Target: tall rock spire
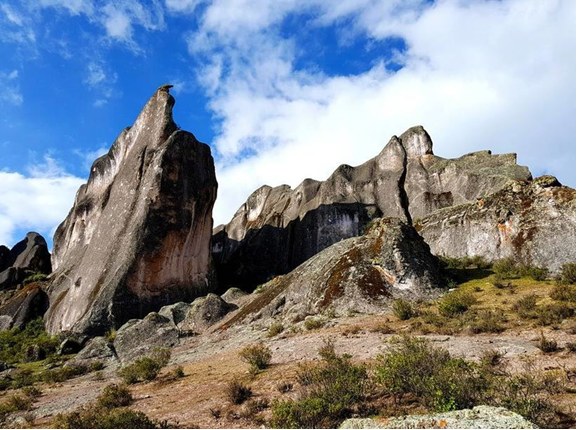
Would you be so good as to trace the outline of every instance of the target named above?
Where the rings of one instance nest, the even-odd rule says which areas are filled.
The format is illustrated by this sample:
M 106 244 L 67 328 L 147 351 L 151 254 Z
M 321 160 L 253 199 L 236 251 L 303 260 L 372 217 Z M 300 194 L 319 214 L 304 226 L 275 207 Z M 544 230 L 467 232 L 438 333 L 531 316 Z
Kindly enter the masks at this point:
M 52 284 L 49 289 L 50 307 L 45 318 L 48 332 L 70 331 L 97 334 L 135 317 L 139 317 L 168 303 L 180 300 L 190 300 L 209 291 L 213 280 L 209 245 L 212 228 L 212 208 L 216 198 L 217 184 L 210 148 L 196 139 L 191 133 L 178 129 L 172 118 L 174 99 L 169 93 L 169 86 L 163 85 L 148 101 L 132 126 L 122 131 L 107 154 L 97 159 L 92 166 L 88 182 L 78 190 L 74 205 L 66 219 L 57 229 L 54 240 Z

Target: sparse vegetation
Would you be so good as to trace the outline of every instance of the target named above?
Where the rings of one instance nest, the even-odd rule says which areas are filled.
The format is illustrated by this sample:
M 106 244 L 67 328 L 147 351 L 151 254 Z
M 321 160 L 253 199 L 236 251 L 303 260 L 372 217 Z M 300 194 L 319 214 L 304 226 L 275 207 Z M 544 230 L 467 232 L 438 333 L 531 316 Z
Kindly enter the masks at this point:
M 111 384 L 106 386 L 98 397 L 97 400 L 97 405 L 104 408 L 112 408 L 128 406 L 133 402 L 133 398 L 129 389 L 125 385 Z
M 445 268 L 450 269 L 466 269 L 471 268 L 484 269 L 488 269 L 492 266 L 482 256 L 478 256 L 458 258 L 447 257 L 443 256 L 438 256 Z
M 556 341 L 553 339 L 547 339 L 541 331 L 540 339 L 539 340 L 538 347 L 541 351 L 545 353 L 549 353 L 554 352 L 558 350 L 558 346 Z
M 284 326 L 283 324 L 279 322 L 275 322 L 269 327 L 268 334 L 269 337 L 273 337 L 278 335 L 284 331 Z
M 576 289 L 575 285 L 559 284 L 554 286 L 549 295 L 551 299 L 559 301 L 575 302 L 576 296 Z
M 454 317 L 467 311 L 472 305 L 476 303 L 476 299 L 471 292 L 467 291 L 456 290 L 448 293 L 439 301 L 438 308 L 441 315 L 448 317 Z
M 243 403 L 247 400 L 252 396 L 252 389 L 247 385 L 235 378 L 226 385 L 226 396 L 229 401 L 233 404 L 239 405 Z
M 179 379 L 184 377 L 185 375 L 184 370 L 182 366 L 178 366 L 172 371 L 172 375 L 175 379 Z
M 417 315 L 417 311 L 411 302 L 407 300 L 402 299 L 398 299 L 393 302 L 392 308 L 394 315 L 398 318 L 403 321 L 411 319 Z
M 576 263 L 567 263 L 562 266 L 560 274 L 557 281 L 564 285 L 570 285 L 576 283 Z
M 43 282 L 47 280 L 48 279 L 47 275 L 41 272 L 35 272 L 26 277 L 23 281 L 23 284 L 26 285 L 35 282 Z
M 321 363 L 309 366 L 301 366 L 298 376 L 304 389 L 296 400 L 276 401 L 272 404 L 272 418 L 269 424 L 275 428 L 336 428 L 342 420 L 350 416 L 371 392 L 371 382 L 366 368 L 362 365 L 356 365 L 351 362 L 350 356 L 336 354 L 331 343 L 325 344 L 319 353 L 322 359 Z
M 320 328 L 324 325 L 324 321 L 320 318 L 306 318 L 304 322 L 304 327 L 308 330 L 310 331 L 315 330 Z
M 271 350 L 267 346 L 262 343 L 257 344 L 249 345 L 243 348 L 239 353 L 240 358 L 242 360 L 250 365 L 250 373 L 258 373 L 267 368 L 270 364 L 272 358 L 272 354 Z
M 482 311 L 475 312 L 469 311 L 466 320 L 466 324 L 471 332 L 475 334 L 482 333 L 499 333 L 504 331 L 506 320 L 501 312 L 490 310 L 480 310 Z
M 111 409 L 94 406 L 86 407 L 67 414 L 58 414 L 53 421 L 54 428 L 69 429 L 98 428 L 123 429 L 147 429 L 162 428 L 162 426 L 149 418 L 142 412 L 133 410 L 126 408 Z
M 154 350 L 152 355 L 147 357 L 142 357 L 136 360 L 132 363 L 123 367 L 117 372 L 118 376 L 122 379 L 125 384 L 133 384 L 140 381 L 150 381 L 155 379 L 158 375 L 163 367 L 167 365 L 171 355 L 170 349 L 166 348 L 161 348 Z
M 537 281 L 543 281 L 547 279 L 548 271 L 546 268 L 542 268 L 528 264 L 521 264 L 511 258 L 506 258 L 498 261 L 493 264 L 493 270 L 497 276 L 499 276 L 504 279 L 510 279 L 524 277 L 529 277 Z
M 27 352 L 30 347 L 35 347 L 40 349 L 46 358 L 56 354 L 59 343 L 57 338 L 50 336 L 45 332 L 43 319 L 39 318 L 28 323 L 25 328 L 21 330 L 17 328 L 0 331 L 0 361 L 10 364 L 15 364 L 24 362 L 28 360 Z

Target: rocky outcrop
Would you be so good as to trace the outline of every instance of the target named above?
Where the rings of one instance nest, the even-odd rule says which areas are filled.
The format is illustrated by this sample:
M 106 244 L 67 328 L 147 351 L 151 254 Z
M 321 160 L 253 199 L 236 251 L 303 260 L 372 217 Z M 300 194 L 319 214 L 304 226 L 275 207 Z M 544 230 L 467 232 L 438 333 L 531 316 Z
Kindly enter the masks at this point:
M 181 332 L 189 334 L 199 334 L 218 322 L 228 313 L 237 308 L 236 306 L 226 302 L 220 297 L 214 294 L 210 294 L 205 297 L 197 298 L 193 303 L 185 318 L 179 326 Z
M 510 179 L 531 179 L 529 169 L 516 165 L 516 154 L 492 155 L 489 150 L 466 155 L 457 159 L 444 159 L 433 154 L 431 138 L 421 126 L 408 129 L 401 137 L 393 136 L 378 156 L 357 167 L 342 165 L 324 182 L 307 179 L 294 189 L 285 184 L 275 188 L 264 186 L 255 191 L 240 208 L 228 224 L 215 229 L 213 239 L 213 253 L 217 266 L 221 286 L 253 287 L 277 275 L 286 273 L 327 247 L 343 239 L 359 235 L 370 220 L 379 217 L 398 217 L 410 223 L 414 219 L 421 218 L 441 208 L 472 202 L 483 196 L 499 190 Z
M 410 415 L 388 419 L 382 421 L 374 419 L 368 418 L 361 419 L 357 418 L 349 419 L 343 422 L 339 428 L 344 429 L 378 429 L 382 428 L 395 429 L 411 429 L 434 428 L 459 429 L 533 429 L 538 427 L 518 414 L 501 407 L 481 406 L 477 406 L 473 408 L 443 413 L 424 415 Z
M 84 366 L 88 367 L 96 362 L 100 362 L 106 367 L 118 364 L 118 361 L 112 343 L 103 337 L 95 337 L 88 341 L 82 350 L 72 359 L 65 364 L 68 366 Z
M 22 328 L 31 320 L 42 317 L 48 308 L 48 297 L 43 288 L 43 283 L 37 282 L 29 284 L 19 291 L 4 304 L 0 308 L 0 330 L 4 330 L 14 328 Z
M 474 203 L 459 205 L 438 211 L 420 220 L 415 220 L 415 225 L 430 246 L 433 253 L 453 257 L 462 257 L 479 255 L 490 261 L 510 257 L 521 262 L 547 268 L 555 274 L 564 263 L 575 262 L 576 256 L 576 199 L 575 190 L 562 186 L 553 176 L 544 176 L 531 181 L 511 181 L 502 190 L 479 199 Z
M 169 348 L 178 344 L 179 340 L 179 333 L 175 325 L 167 318 L 154 312 L 149 314 L 142 320 L 135 319 L 129 321 L 118 330 L 114 343 L 114 348 L 119 359 L 123 364 L 134 360 L 137 358 L 152 354 L 156 348 Z
M 33 232 L 29 232 L 23 240 L 15 244 L 13 248 L 9 250 L 6 246 L 0 246 L 0 290 L 11 289 L 16 288 L 27 276 L 37 273 L 49 274 L 52 269 L 51 262 L 51 258 L 46 241 L 40 234 Z
M 51 333 L 66 331 L 80 332 L 93 335 L 102 334 L 111 327 L 119 327 L 131 318 L 142 317 L 164 305 L 184 300 L 189 302 L 211 290 L 213 278 L 209 243 L 212 229 L 212 209 L 217 190 L 213 159 L 209 147 L 196 139 L 191 133 L 178 129 L 172 118 L 174 99 L 168 92 L 169 85 L 157 90 L 145 106 L 133 125 L 122 131 L 108 153 L 94 162 L 88 182 L 78 190 L 74 205 L 66 219 L 58 228 L 54 237 L 53 274 L 50 289 L 50 308 L 46 316 L 46 328 Z
M 245 320 L 253 321 L 272 318 L 290 323 L 303 320 L 308 315 L 315 315 L 329 309 L 342 313 L 350 311 L 379 312 L 394 298 L 425 298 L 437 295 L 445 283 L 438 259 L 431 254 L 427 245 L 413 227 L 397 218 L 384 218 L 375 222 L 364 236 L 347 239 L 328 247 L 286 275 L 278 277 L 261 287 L 258 292 L 253 293 L 254 299 L 241 308 L 225 325 L 229 325 Z

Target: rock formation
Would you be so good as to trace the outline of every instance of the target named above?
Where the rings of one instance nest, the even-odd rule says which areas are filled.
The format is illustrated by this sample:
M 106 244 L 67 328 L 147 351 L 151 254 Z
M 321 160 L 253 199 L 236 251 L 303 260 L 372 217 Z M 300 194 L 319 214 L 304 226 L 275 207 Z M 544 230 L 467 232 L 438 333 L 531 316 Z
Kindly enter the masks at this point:
M 50 273 L 52 269 L 51 264 L 51 257 L 45 239 L 37 233 L 33 232 L 29 232 L 23 240 L 19 242 L 10 250 L 5 246 L 0 246 L 0 290 L 15 288 L 28 276 L 39 272 L 46 274 Z
M 191 133 L 179 129 L 172 118 L 173 99 L 165 86 L 157 90 L 145 106 L 133 125 L 122 131 L 107 154 L 97 159 L 92 166 L 89 181 L 78 190 L 74 205 L 66 219 L 58 228 L 54 237 L 53 274 L 49 290 L 50 307 L 46 315 L 46 324 L 48 332 L 72 331 L 93 335 L 102 334 L 111 327 L 118 327 L 131 318 L 141 317 L 165 305 L 181 300 L 189 301 L 211 290 L 213 277 L 211 266 L 210 245 L 212 226 L 212 208 L 216 197 L 217 185 L 210 148 L 196 139 Z
M 213 238 L 213 250 L 221 287 L 234 286 L 253 287 L 279 274 L 284 274 L 335 242 L 361 234 L 366 223 L 375 217 L 398 217 L 408 222 L 425 216 L 438 209 L 470 202 L 500 189 L 510 179 L 526 180 L 532 177 L 527 167 L 517 166 L 515 154 L 492 155 L 489 150 L 466 155 L 457 159 L 444 159 L 433 154 L 431 138 L 419 125 L 408 130 L 399 137 L 393 136 L 378 156 L 357 167 L 342 165 L 324 182 L 307 179 L 293 190 L 287 184 L 275 188 L 264 186 L 255 191 L 241 207 L 227 225 L 216 227 Z
M 557 272 L 564 263 L 576 262 L 576 197 L 575 190 L 562 186 L 553 176 L 544 176 L 531 181 L 511 181 L 500 191 L 479 199 L 473 203 L 459 205 L 438 211 L 416 222 L 416 226 L 435 254 L 456 257 L 480 255 L 489 261 L 510 257 L 525 263 L 549 269 L 553 273 Z
M 0 308 L 0 330 L 4 330 L 14 328 L 22 328 L 31 320 L 42 317 L 48 308 L 48 297 L 43 289 L 44 283 L 39 282 L 35 282 L 25 286 L 24 288 L 18 291 L 4 304 Z
M 342 313 L 352 310 L 367 312 L 380 312 L 393 298 L 424 298 L 436 295 L 445 284 L 438 259 L 431 254 L 428 246 L 414 228 L 397 218 L 384 218 L 374 222 L 366 235 L 344 240 L 325 249 L 286 275 L 277 277 L 261 287 L 258 292 L 253 293 L 254 299 L 241 308 L 230 320 L 222 324 L 229 325 L 247 319 L 251 321 L 272 318 L 290 323 L 303 320 L 307 315 L 315 315 L 329 309 Z

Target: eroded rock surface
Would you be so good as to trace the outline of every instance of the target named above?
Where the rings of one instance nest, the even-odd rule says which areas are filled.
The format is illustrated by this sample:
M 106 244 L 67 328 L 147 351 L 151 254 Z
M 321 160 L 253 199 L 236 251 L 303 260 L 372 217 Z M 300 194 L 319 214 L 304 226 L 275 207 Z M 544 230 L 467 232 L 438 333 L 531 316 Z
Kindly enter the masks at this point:
M 544 176 L 531 181 L 511 181 L 502 190 L 482 198 L 473 203 L 456 206 L 438 211 L 414 223 L 435 254 L 456 257 L 479 255 L 490 261 L 508 257 L 530 264 L 547 268 L 552 272 L 557 272 L 564 263 L 575 262 L 576 239 L 576 190 L 562 186 L 553 176 Z
M 276 187 L 263 186 L 254 192 L 227 225 L 216 227 L 213 238 L 213 254 L 218 267 L 220 286 L 253 287 L 277 275 L 286 273 L 319 252 L 340 240 L 362 234 L 365 224 L 377 217 L 398 217 L 408 222 L 425 216 L 438 209 L 470 202 L 498 190 L 510 179 L 528 179 L 532 176 L 527 168 L 516 165 L 516 154 L 492 155 L 489 150 L 466 155 L 457 159 L 444 159 L 433 154 L 432 141 L 423 127 L 417 126 L 408 130 L 399 137 L 393 136 L 378 156 L 357 167 L 342 165 L 325 181 L 307 179 L 293 190 L 287 185 Z
M 192 334 L 199 334 L 222 319 L 228 313 L 237 308 L 235 305 L 226 302 L 220 297 L 214 294 L 210 294 L 205 297 L 197 298 L 193 303 L 185 318 L 179 326 L 179 328 L 182 332 Z
M 213 277 L 209 244 L 212 230 L 212 208 L 216 197 L 217 185 L 210 148 L 196 139 L 191 133 L 178 129 L 172 118 L 173 97 L 169 94 L 167 86 L 163 86 L 152 96 L 132 126 L 122 131 L 108 153 L 94 162 L 88 182 L 78 190 L 74 205 L 67 218 L 58 228 L 54 237 L 53 280 L 49 290 L 50 308 L 45 318 L 48 332 L 72 331 L 95 335 L 102 334 L 111 327 L 119 327 L 129 319 L 142 317 L 164 305 L 180 301 L 191 301 L 211 290 Z
M 254 299 L 241 308 L 231 319 L 223 324 L 229 325 L 245 320 L 252 321 L 273 318 L 291 323 L 304 320 L 307 315 L 316 315 L 328 309 L 343 313 L 353 310 L 365 312 L 378 312 L 394 298 L 424 298 L 435 296 L 445 284 L 438 259 L 431 254 L 428 246 L 414 228 L 397 218 L 385 218 L 375 222 L 364 236 L 347 239 L 328 247 L 286 275 L 278 277 L 261 287 L 262 292 L 253 292 Z
M 48 297 L 43 288 L 44 284 L 40 282 L 35 282 L 25 286 L 24 288 L 18 291 L 4 304 L 0 308 L 0 330 L 4 330 L 14 328 L 23 328 L 29 321 L 43 316 L 48 307 Z

